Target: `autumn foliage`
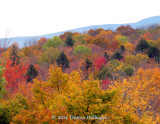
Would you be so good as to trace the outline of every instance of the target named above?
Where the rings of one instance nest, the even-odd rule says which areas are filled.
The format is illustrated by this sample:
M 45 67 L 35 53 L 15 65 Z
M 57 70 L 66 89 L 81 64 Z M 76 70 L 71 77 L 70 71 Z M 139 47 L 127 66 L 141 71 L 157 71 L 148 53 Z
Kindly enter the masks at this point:
M 47 38 L 41 38 L 33 44 L 19 49 L 17 42 L 6 48 L 1 50 L 0 55 L 1 59 L 0 64 L 0 124 L 28 124 L 95 124 L 160 124 L 160 70 L 159 66 L 160 62 L 160 28 L 153 27 L 135 29 L 128 25 L 118 27 L 116 31 L 101 29 L 103 28 L 91 29 L 87 32 L 82 33 L 76 32 L 65 32 L 59 36 L 55 36 L 49 39 Z

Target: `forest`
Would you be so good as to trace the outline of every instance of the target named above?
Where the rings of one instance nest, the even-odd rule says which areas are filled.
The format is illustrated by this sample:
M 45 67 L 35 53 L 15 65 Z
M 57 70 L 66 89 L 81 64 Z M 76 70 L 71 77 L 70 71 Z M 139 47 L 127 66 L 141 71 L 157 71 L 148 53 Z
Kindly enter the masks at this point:
M 117 31 L 105 30 L 101 28 L 95 29 L 91 29 L 82 33 L 76 32 L 65 32 L 59 36 L 54 36 L 50 39 L 43 37 L 37 40 L 32 40 L 25 42 L 24 48 L 19 48 L 17 41 L 10 45 L 3 41 L 0 42 L 0 120 L 0 124 L 85 124 L 156 124 L 160 124 L 160 25 L 152 25 L 135 29 L 129 25 L 125 26 L 122 25 L 115 30 Z

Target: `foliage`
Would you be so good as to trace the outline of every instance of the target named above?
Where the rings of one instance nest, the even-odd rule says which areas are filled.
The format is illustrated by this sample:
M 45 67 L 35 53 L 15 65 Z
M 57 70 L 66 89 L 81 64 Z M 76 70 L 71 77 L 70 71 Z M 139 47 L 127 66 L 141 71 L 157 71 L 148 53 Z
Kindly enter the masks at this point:
M 4 77 L 3 76 L 4 71 L 2 70 L 6 69 L 1 65 L 0 66 L 0 98 L 2 98 L 5 92 L 5 82 L 6 82 Z
M 53 38 L 48 39 L 48 41 L 43 45 L 45 49 L 49 47 L 53 47 L 56 48 L 61 46 L 65 44 L 64 43 L 63 40 L 59 37 L 58 36 L 54 36 Z
M 66 44 L 69 46 L 73 46 L 74 44 L 72 37 L 72 35 L 68 35 L 68 36 L 66 40 Z
M 56 61 L 58 64 L 58 65 L 62 67 L 62 69 L 65 69 L 69 67 L 69 62 L 66 55 L 65 56 L 64 52 L 61 52 Z
M 27 82 L 32 82 L 34 78 L 36 78 L 38 76 L 38 72 L 35 67 L 31 64 L 30 65 L 28 69 L 26 74 L 27 80 Z
M 77 56 L 82 56 L 80 57 L 85 58 L 89 56 L 90 54 L 91 56 L 91 52 L 92 52 L 90 48 L 86 47 L 83 45 L 79 45 L 75 47 L 73 51 L 73 53 Z
M 10 58 L 12 61 L 12 66 L 16 65 L 14 64 L 18 65 L 20 63 L 20 59 L 18 55 L 18 48 L 14 43 L 11 49 Z
M 114 56 L 113 54 L 111 58 L 113 59 L 117 59 L 120 60 L 124 57 L 120 54 L 122 53 L 119 53 L 118 51 L 114 53 Z
M 125 63 L 128 65 L 136 67 L 137 66 L 143 63 L 144 63 L 148 62 L 149 58 L 148 56 L 140 53 L 136 55 L 126 55 L 125 58 Z
M 127 76 L 131 76 L 134 72 L 134 67 L 132 66 L 126 66 L 124 69 L 124 71 Z
M 160 50 L 155 46 L 151 47 L 150 46 L 147 52 L 148 56 L 148 57 L 153 58 L 158 57 L 160 53 Z
M 41 54 L 40 55 L 39 63 L 45 63 L 54 64 L 54 63 L 57 59 L 60 54 L 60 50 L 59 52 L 58 48 L 49 47 L 51 48 L 46 48 L 44 52 Z
M 149 44 L 147 42 L 144 38 L 141 38 L 141 39 L 137 45 L 135 49 L 137 51 L 142 51 L 142 52 L 147 49 L 149 48 Z
M 87 58 L 85 62 L 85 69 L 88 70 L 91 66 L 92 68 L 92 62 Z

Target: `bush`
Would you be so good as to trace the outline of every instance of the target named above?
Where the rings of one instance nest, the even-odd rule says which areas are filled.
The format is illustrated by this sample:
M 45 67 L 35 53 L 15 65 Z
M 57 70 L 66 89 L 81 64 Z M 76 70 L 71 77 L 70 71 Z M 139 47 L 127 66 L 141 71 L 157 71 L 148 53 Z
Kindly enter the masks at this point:
M 124 71 L 127 76 L 131 76 L 134 72 L 134 67 L 132 66 L 126 66 L 124 69 Z

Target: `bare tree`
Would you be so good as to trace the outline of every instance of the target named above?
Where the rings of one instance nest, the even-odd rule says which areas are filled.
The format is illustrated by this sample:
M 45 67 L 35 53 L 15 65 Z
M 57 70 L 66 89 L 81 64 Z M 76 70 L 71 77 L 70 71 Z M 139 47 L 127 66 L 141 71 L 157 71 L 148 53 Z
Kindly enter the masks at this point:
M 38 38 L 36 37 L 31 37 L 30 39 L 25 41 L 24 44 L 25 48 L 26 47 L 37 45 Z
M 0 54 L 1 54 L 8 48 L 11 41 L 11 39 L 6 37 L 8 37 L 7 33 L 5 36 L 5 38 L 1 38 L 0 41 Z

